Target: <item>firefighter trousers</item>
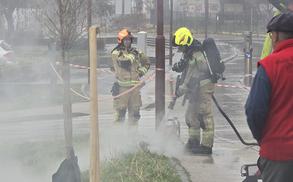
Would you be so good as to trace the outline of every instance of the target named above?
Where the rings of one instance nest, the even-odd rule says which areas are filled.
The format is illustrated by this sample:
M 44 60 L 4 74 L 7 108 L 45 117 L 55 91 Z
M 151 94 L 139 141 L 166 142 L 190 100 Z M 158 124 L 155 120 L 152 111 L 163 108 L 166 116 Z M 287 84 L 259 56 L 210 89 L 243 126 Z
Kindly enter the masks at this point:
M 122 96 L 119 97 L 114 99 L 113 105 L 115 110 L 115 122 L 123 122 L 125 119 L 126 112 L 128 111 L 128 120 L 130 124 L 136 124 L 140 118 L 140 108 L 142 105 L 141 97 L 139 88 L 137 88 L 130 92 L 122 95 Z M 119 94 L 123 93 L 132 88 L 130 87 L 120 87 L 119 90 Z
M 190 140 L 194 140 L 200 142 L 201 145 L 208 147 L 213 147 L 214 137 L 214 123 L 212 111 L 212 95 L 214 92 L 214 87 L 215 87 L 213 83 L 208 83 L 200 87 L 199 92 L 193 102 L 189 102 L 188 105 L 185 115 L 185 117 L 186 123 L 189 129 L 189 138 Z

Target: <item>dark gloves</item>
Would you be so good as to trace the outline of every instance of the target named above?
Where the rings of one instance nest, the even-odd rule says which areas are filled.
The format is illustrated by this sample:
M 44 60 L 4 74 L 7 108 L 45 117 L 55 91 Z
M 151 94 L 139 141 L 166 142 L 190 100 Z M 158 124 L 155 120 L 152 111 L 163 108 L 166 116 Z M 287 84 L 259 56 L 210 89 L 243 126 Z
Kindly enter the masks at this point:
M 188 63 L 186 60 L 182 59 L 180 59 L 180 61 L 174 64 L 172 68 L 172 72 L 173 71 L 180 73 L 183 72 L 183 71 L 186 67 Z
M 120 86 L 119 86 L 118 82 L 114 82 L 111 90 L 112 96 L 117 96 L 118 95 L 120 90 L 119 91 Z

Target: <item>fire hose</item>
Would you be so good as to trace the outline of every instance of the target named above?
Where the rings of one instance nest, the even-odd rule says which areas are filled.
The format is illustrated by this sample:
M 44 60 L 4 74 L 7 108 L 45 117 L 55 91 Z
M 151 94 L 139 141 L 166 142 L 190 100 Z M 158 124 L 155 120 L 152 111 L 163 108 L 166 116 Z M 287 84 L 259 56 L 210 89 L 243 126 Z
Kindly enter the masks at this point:
M 249 146 L 258 146 L 258 143 L 250 143 L 245 141 L 240 134 L 235 126 L 231 120 L 228 116 L 220 106 L 214 95 L 212 95 L 212 98 L 216 106 L 219 111 L 228 122 L 237 136 L 239 140 L 240 140 L 242 144 Z

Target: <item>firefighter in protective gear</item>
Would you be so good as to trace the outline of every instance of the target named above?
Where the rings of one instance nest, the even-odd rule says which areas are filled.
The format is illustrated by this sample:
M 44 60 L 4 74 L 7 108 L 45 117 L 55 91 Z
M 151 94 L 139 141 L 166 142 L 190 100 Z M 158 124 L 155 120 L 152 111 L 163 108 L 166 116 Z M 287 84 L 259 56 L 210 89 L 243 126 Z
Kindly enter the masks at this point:
M 114 97 L 115 121 L 118 122 L 124 122 L 126 113 L 128 110 L 128 121 L 132 124 L 136 124 L 140 118 L 140 108 L 142 104 L 140 92 L 140 86 L 128 93 L 127 91 L 140 82 L 140 78 L 146 74 L 149 69 L 150 65 L 147 57 L 141 52 L 131 47 L 133 41 L 133 37 L 130 31 L 126 29 L 122 29 L 118 34 L 118 45 L 113 49 L 112 53 L 112 57 L 113 65 L 115 73 L 116 81 L 112 88 L 112 96 L 122 95 L 118 97 Z M 126 94 L 122 94 L 126 92 Z
M 198 40 L 194 39 L 189 29 L 184 27 L 178 29 L 175 33 L 173 37 L 173 42 L 174 46 L 178 46 L 178 48 L 183 54 L 184 60 L 187 61 L 186 71 L 186 75 L 183 84 L 179 88 L 176 94 L 178 96 L 186 95 L 189 101 L 187 109 L 185 114 L 185 118 L 189 131 L 189 137 L 188 141 L 186 145 L 186 149 L 190 152 L 194 154 L 211 154 L 214 140 L 214 124 L 212 110 L 212 95 L 214 92 L 214 83 L 211 82 L 209 69 L 207 60 L 204 52 L 202 51 L 201 44 Z M 174 63 L 174 66 L 179 64 Z
M 293 12 L 293 0 L 270 0 L 270 4 L 271 2 L 277 9 L 274 14 L 274 17 L 278 15 L 282 12 L 291 11 Z M 271 54 L 272 50 L 272 42 L 271 38 L 269 34 L 267 34 L 264 41 L 263 46 L 263 47 L 260 59 L 262 59 Z

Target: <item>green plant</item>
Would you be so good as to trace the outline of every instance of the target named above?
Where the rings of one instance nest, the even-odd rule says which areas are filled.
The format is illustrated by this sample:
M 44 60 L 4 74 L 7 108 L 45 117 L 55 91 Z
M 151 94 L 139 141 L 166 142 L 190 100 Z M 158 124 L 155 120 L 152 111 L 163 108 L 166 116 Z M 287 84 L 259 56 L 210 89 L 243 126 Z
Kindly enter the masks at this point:
M 171 164 L 170 159 L 164 155 L 160 155 L 146 151 L 140 150 L 133 154 L 126 154 L 121 157 L 117 159 L 113 159 L 105 161 L 102 165 L 101 172 L 101 181 L 106 182 L 117 182 L 121 181 L 126 182 L 180 182 L 181 180 L 175 169 L 174 164 Z M 82 182 L 88 182 L 89 180 L 88 171 L 82 172 Z

